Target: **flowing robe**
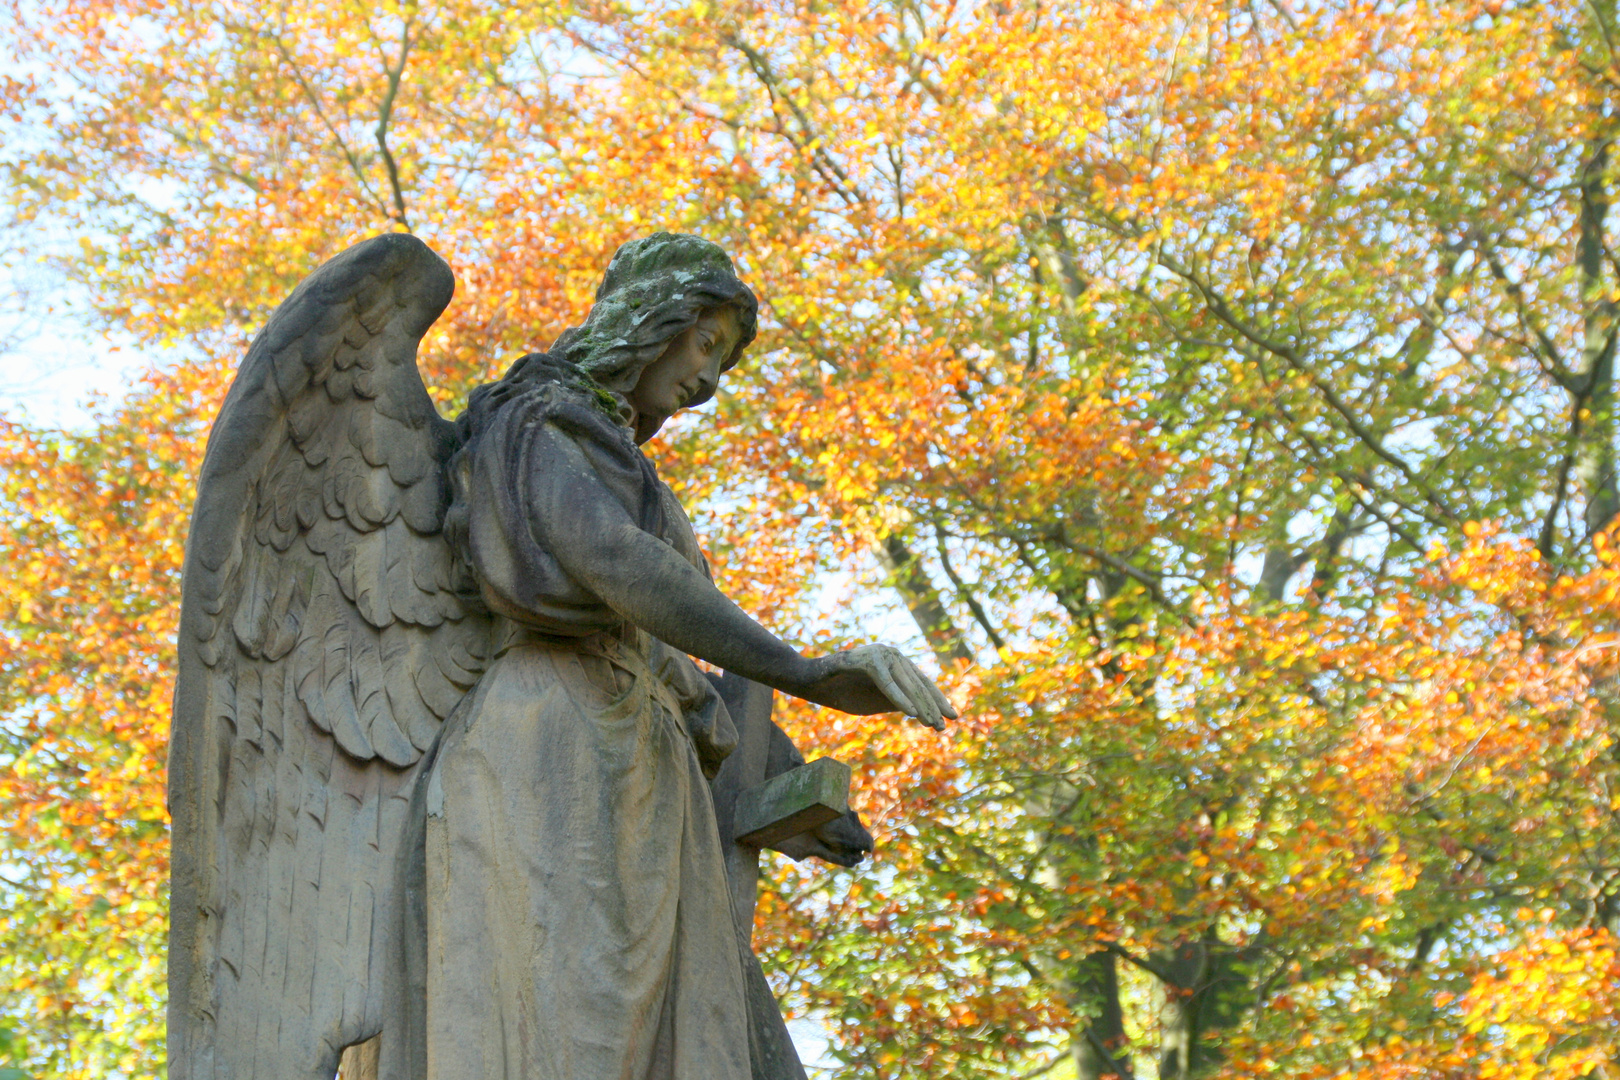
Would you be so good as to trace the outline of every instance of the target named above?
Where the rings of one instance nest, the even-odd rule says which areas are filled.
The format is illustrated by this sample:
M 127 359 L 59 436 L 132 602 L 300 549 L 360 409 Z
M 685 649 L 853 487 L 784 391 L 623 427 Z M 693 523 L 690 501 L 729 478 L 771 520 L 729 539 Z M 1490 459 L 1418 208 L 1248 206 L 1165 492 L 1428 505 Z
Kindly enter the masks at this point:
M 634 523 L 707 572 L 689 521 L 628 434 L 588 395 L 552 382 L 521 391 L 494 411 L 462 466 L 468 506 L 467 543 L 485 600 L 505 624 L 497 659 L 445 725 L 421 798 L 425 820 L 423 1022 L 428 1080 L 749 1080 L 749 1022 L 743 969 L 708 785 L 737 738 L 723 703 L 690 659 L 629 625 L 562 569 L 555 552 L 592 541 L 570 529 L 570 508 L 581 495 L 617 501 Z

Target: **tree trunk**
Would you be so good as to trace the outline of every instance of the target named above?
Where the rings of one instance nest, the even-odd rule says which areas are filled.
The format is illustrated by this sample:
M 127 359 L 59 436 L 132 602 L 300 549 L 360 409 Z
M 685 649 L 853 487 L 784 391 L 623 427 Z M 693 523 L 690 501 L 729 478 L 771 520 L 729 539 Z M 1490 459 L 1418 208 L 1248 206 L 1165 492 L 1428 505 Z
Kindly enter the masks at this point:
M 1574 469 L 1586 496 L 1584 519 L 1588 536 L 1606 527 L 1620 510 L 1620 490 L 1617 486 L 1614 439 L 1615 415 L 1614 369 L 1617 311 L 1605 270 L 1606 252 L 1606 222 L 1612 197 L 1608 189 L 1613 121 L 1600 105 L 1580 178 L 1580 213 L 1576 255 L 1583 307 L 1583 336 L 1578 371 L 1574 373 L 1575 407 L 1586 411 L 1586 417 L 1573 420 L 1583 428 Z M 1592 4 L 1592 18 L 1612 28 L 1614 12 L 1613 0 Z
M 1160 983 L 1160 1038 L 1159 1075 L 1162 1080 L 1191 1080 L 1201 1063 L 1200 1047 L 1202 999 L 1210 984 L 1208 947 L 1200 942 L 1185 942 L 1169 957 L 1160 958 L 1160 966 L 1171 979 Z
M 1575 468 L 1586 494 L 1585 523 L 1589 535 L 1603 529 L 1620 509 L 1620 496 L 1616 485 L 1614 435 L 1615 411 L 1614 376 L 1615 338 L 1615 304 L 1607 296 L 1602 264 L 1605 221 L 1609 206 L 1606 174 L 1609 160 L 1609 146 L 1606 140 L 1595 147 L 1582 180 L 1581 232 L 1578 249 L 1585 304 L 1581 380 L 1585 388 L 1586 429 Z
M 939 662 L 948 667 L 964 662 L 973 663 L 973 654 L 961 632 L 956 626 L 921 562 L 898 534 L 892 534 L 882 540 L 877 549 L 878 557 L 889 573 L 891 583 L 900 594 L 913 618 Z
M 1117 1077 L 1121 1080 L 1133 1080 L 1131 1059 L 1126 1044 L 1115 956 L 1107 951 L 1096 951 L 1082 961 L 1074 980 L 1074 990 L 1071 996 L 1076 1011 L 1084 1014 L 1070 1035 L 1077 1080 L 1100 1080 L 1104 1077 Z

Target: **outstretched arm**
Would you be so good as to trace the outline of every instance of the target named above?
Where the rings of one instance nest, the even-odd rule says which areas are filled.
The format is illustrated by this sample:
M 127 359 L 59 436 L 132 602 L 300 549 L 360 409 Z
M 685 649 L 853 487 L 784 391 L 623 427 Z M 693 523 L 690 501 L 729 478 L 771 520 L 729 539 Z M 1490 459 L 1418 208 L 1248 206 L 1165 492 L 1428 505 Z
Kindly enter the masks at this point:
M 672 548 L 637 526 L 622 506 L 595 482 L 582 459 L 575 468 L 558 469 L 563 487 L 557 505 L 566 506 L 567 527 L 545 527 L 547 544 L 565 571 L 626 619 L 674 647 L 750 679 L 823 705 L 859 715 L 900 710 L 937 729 L 957 713 L 933 683 L 902 655 L 887 646 L 872 646 L 809 659 L 754 621 Z

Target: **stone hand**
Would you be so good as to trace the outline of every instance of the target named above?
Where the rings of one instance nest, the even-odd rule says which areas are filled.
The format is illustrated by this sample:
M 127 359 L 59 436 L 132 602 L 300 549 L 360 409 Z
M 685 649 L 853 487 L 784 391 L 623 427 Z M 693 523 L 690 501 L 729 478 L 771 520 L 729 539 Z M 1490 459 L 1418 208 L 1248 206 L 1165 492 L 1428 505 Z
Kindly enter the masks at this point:
M 866 715 L 900 711 L 937 730 L 958 714 L 938 688 L 901 653 L 888 645 L 868 645 L 811 660 L 758 624 L 721 593 L 710 580 L 664 542 L 630 522 L 622 506 L 587 487 L 567 501 L 569 529 L 547 539 L 547 545 L 564 569 L 629 621 L 676 649 L 776 689 L 851 714 Z M 569 475 L 591 475 L 583 464 Z
M 938 687 L 907 658 L 893 647 L 878 644 L 863 646 L 810 660 L 813 679 L 797 695 L 814 702 L 852 714 L 863 715 L 899 711 L 936 730 L 943 730 L 946 718 L 957 719 L 958 713 Z

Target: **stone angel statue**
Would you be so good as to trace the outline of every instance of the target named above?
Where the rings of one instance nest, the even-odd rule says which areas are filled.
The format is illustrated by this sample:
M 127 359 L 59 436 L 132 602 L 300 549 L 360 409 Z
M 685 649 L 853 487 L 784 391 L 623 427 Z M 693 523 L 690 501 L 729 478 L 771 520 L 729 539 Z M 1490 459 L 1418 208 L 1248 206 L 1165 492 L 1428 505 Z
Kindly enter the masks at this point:
M 693 660 L 847 713 L 902 712 L 935 729 L 956 713 L 934 684 L 893 648 L 874 645 L 809 659 L 753 621 L 715 588 L 686 514 L 638 448 L 674 413 L 706 401 L 755 335 L 757 301 L 720 248 L 698 237 L 657 233 L 617 250 L 585 322 L 477 391 L 454 424 L 439 417 L 416 368 L 417 344 L 453 296 L 452 272 L 422 241 L 401 233 L 365 240 L 322 266 L 289 295 L 251 346 L 209 437 L 187 549 L 168 783 L 173 830 L 168 1054 L 171 1080 L 332 1080 L 344 1048 L 370 1041 L 381 1080 L 760 1080 L 757 1040 L 709 785 L 737 738 L 723 699 Z

